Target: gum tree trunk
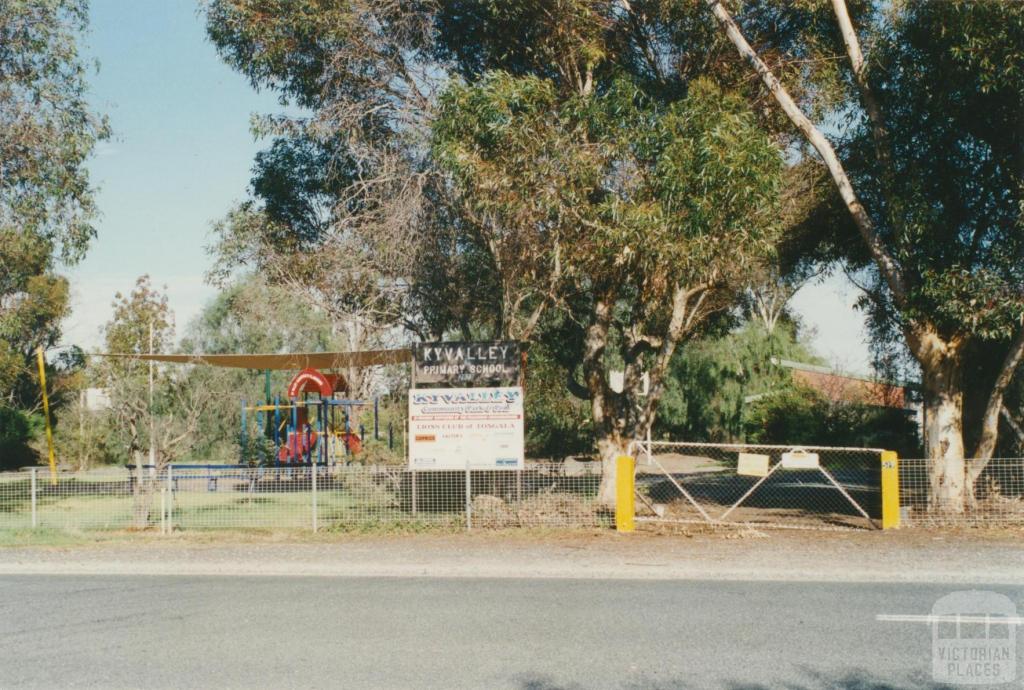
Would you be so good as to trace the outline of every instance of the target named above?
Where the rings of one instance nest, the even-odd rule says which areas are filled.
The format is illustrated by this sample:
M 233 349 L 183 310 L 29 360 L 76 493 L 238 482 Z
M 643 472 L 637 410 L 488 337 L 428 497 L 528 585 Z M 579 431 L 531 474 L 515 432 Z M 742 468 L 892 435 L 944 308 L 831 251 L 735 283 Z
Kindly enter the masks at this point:
M 960 357 L 953 350 L 941 342 L 941 347 L 934 343 L 928 349 L 930 356 L 921 358 L 923 376 L 926 456 L 929 462 L 929 476 L 931 507 L 939 511 L 961 513 L 973 492 L 968 486 L 962 424 L 963 418 L 963 394 L 961 380 L 962 373 Z
M 640 357 L 623 353 L 626 361 L 622 393 L 615 393 L 607 384 L 602 358 L 607 344 L 614 300 L 607 297 L 597 302 L 594 321 L 589 328 L 585 344 L 584 363 L 593 419 L 601 434 L 597 444 L 602 464 L 602 476 L 598 499 L 605 506 L 614 506 L 616 497 L 616 468 L 618 456 L 628 454 L 631 441 L 649 431 L 653 424 L 669 363 L 678 343 L 705 314 L 705 299 L 716 278 L 713 274 L 706 282 L 692 287 L 676 286 L 672 293 L 671 312 L 667 328 L 660 337 L 640 336 L 635 333 L 629 335 L 635 339 L 630 349 L 642 346 L 657 353 L 647 373 L 649 386 L 646 392 L 640 366 Z
M 617 464 L 618 456 L 627 454 L 629 440 L 616 433 L 609 433 L 598 440 L 598 449 L 601 460 L 602 470 L 602 476 L 597 499 L 600 504 L 607 506 L 614 506 L 616 502 Z
M 959 352 L 961 342 L 944 340 L 927 321 L 908 323 L 905 333 L 908 346 L 922 368 L 925 398 L 926 427 L 925 432 L 933 508 L 962 512 L 966 503 L 974 501 L 973 485 L 995 448 L 1003 389 L 1024 356 L 1024 332 L 1019 334 L 992 392 L 983 423 L 981 439 L 968 473 L 963 438 L 962 362 Z M 907 283 L 897 259 L 882 241 L 831 143 L 804 113 L 772 71 L 747 40 L 721 0 L 703 0 L 706 5 L 740 55 L 750 63 L 788 118 L 822 158 L 845 205 L 891 294 L 896 307 L 904 310 L 909 304 Z M 885 176 L 892 176 L 890 142 L 883 118 L 868 81 L 862 51 L 844 0 L 831 0 L 853 72 L 870 124 L 878 161 Z

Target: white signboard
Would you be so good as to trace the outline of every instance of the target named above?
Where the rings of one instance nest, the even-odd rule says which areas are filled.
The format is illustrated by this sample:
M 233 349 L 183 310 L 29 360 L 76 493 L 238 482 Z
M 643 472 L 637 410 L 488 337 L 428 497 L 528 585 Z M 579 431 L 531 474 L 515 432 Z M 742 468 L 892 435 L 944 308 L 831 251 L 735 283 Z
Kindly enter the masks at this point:
M 522 469 L 524 465 L 524 419 L 523 392 L 521 387 L 495 387 L 488 388 L 413 389 L 409 391 L 409 468 L 416 470 L 464 470 L 468 467 L 472 469 Z
M 769 470 L 770 460 L 770 456 L 761 454 L 739 453 L 738 457 L 737 474 L 741 475 L 762 477 L 767 476 Z
M 796 449 L 782 454 L 781 461 L 783 469 L 815 469 L 819 467 L 819 457 L 817 453 L 810 453 L 802 449 Z

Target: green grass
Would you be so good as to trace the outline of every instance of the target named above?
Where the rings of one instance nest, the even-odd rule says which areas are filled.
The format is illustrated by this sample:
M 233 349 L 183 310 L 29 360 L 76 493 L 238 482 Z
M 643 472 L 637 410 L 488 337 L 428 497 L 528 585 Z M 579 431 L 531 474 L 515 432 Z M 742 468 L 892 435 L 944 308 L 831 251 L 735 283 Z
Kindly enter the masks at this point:
M 171 518 L 174 530 L 245 529 L 312 529 L 312 506 L 310 492 L 223 492 L 178 492 L 175 497 Z M 395 530 L 416 532 L 461 523 L 463 519 L 460 514 L 445 513 L 425 514 L 415 517 L 402 510 L 395 501 L 379 500 L 373 503 L 339 491 L 317 493 L 317 512 L 319 525 L 325 529 L 342 531 Z M 130 495 L 40 496 L 37 507 L 37 533 L 52 530 L 85 533 L 134 529 L 133 507 L 135 498 Z M 9 535 L 32 532 L 31 505 L 26 501 L 17 505 L 10 504 L 0 509 L 0 533 L 7 535 L 7 541 L 21 541 Z M 161 495 L 157 493 L 152 496 L 149 526 L 156 529 L 160 527 Z
M 53 547 L 75 546 L 110 541 L 121 537 L 120 533 L 72 531 L 47 527 L 19 529 L 0 529 L 0 548 L 32 546 Z
M 136 530 L 134 511 L 136 499 L 123 472 L 97 471 L 64 478 L 55 488 L 42 478 L 37 485 L 36 526 L 33 530 L 29 480 L 23 476 L 0 479 L 0 546 L 55 542 L 76 543 L 117 538 L 137 539 L 141 533 L 158 534 L 161 526 L 162 485 L 152 492 L 148 523 L 143 531 Z M 181 477 L 171 510 L 171 521 L 175 532 L 201 532 L 209 534 L 214 531 L 312 533 L 312 499 L 308 483 L 266 479 L 252 494 L 247 491 L 247 483 L 230 477 L 221 478 L 218 491 L 206 491 L 206 478 Z M 465 528 L 465 518 L 460 503 L 449 499 L 444 486 L 430 492 L 430 484 L 421 487 L 420 513 L 412 514 L 396 495 L 408 489 L 354 473 L 339 480 L 328 480 L 317 493 L 318 530 L 334 534 L 383 533 L 410 534 L 431 531 L 457 531 Z

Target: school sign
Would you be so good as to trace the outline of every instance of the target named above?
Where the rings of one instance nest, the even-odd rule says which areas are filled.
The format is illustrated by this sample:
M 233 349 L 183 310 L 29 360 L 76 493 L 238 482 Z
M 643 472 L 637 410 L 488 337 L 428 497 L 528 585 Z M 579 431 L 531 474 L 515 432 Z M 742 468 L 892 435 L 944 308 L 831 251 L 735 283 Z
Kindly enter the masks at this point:
M 520 383 L 522 355 L 519 342 L 421 343 L 414 348 L 414 379 L 416 385 L 431 384 L 430 388 L 412 388 L 409 392 L 409 467 L 413 470 L 518 470 L 524 467 L 524 393 Z
M 467 342 L 421 343 L 414 346 L 414 380 L 417 386 L 441 387 L 446 386 L 471 387 L 482 386 L 515 386 L 520 384 L 522 350 L 518 341 L 497 341 L 493 342 Z

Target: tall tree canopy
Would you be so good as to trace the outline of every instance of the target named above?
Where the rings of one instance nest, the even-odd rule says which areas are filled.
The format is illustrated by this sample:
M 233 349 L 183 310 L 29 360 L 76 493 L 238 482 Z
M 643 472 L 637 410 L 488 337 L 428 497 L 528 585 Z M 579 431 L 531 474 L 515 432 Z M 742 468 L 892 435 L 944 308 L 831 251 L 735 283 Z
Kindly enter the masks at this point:
M 786 88 L 794 82 L 776 74 L 751 47 L 744 32 L 719 0 L 705 2 L 742 55 L 749 59 L 789 118 L 826 165 L 853 223 L 836 225 L 854 231 L 862 239 L 858 249 L 844 256 L 855 265 L 869 266 L 866 293 L 881 338 L 898 334 L 922 370 L 926 415 L 926 444 L 932 461 L 932 493 L 941 508 L 959 510 L 974 496 L 971 488 L 994 451 L 1004 395 L 1024 354 L 1024 9 L 1022 4 L 961 1 L 872 3 L 866 7 L 848 7 L 845 0 L 833 0 L 834 32 L 844 40 L 846 94 L 830 128 L 836 130 L 830 140 L 805 114 Z
M 519 315 L 508 312 L 512 304 L 533 310 L 535 294 L 521 282 L 500 284 L 494 265 L 523 259 L 522 248 L 486 232 L 486 223 L 450 197 L 452 190 L 438 178 L 429 143 L 440 91 L 453 79 L 471 84 L 497 69 L 513 77 L 533 76 L 547 81 L 559 95 L 600 93 L 618 78 L 626 79 L 652 103 L 667 105 L 684 97 L 693 78 L 710 75 L 717 85 L 752 99 L 755 115 L 779 135 L 781 118 L 767 107 L 737 58 L 698 4 L 656 1 L 570 0 L 419 2 L 212 0 L 206 6 L 208 33 L 225 60 L 259 87 L 274 90 L 284 101 L 307 109 L 305 115 L 260 117 L 258 131 L 276 139 L 259 160 L 253 178 L 254 208 L 275 223 L 224 223 L 217 251 L 229 267 L 240 262 L 257 269 L 262 257 L 315 253 L 319 260 L 306 266 L 327 279 L 303 276 L 318 300 L 324 297 L 323 285 L 340 292 L 350 276 L 376 288 L 360 292 L 387 324 L 402 324 L 421 337 L 437 338 L 448 331 L 499 333 L 517 329 Z M 811 4 L 784 16 L 770 2 L 752 21 L 771 47 L 785 46 L 805 57 L 817 54 L 825 11 Z M 370 262 L 374 270 L 354 272 L 352 266 Z M 338 313 L 339 324 L 361 318 Z
M 261 157 L 253 181 L 257 215 L 237 216 L 223 226 L 218 252 L 264 268 L 268 257 L 313 252 L 339 292 L 347 288 L 337 276 L 356 274 L 371 286 L 357 301 L 366 305 L 374 292 L 391 289 L 398 320 L 421 336 L 439 337 L 450 331 L 525 339 L 560 338 L 575 392 L 589 399 L 607 459 L 652 421 L 665 369 L 677 343 L 713 311 L 729 305 L 744 271 L 769 255 L 779 228 L 775 218 L 782 167 L 780 148 L 764 127 L 774 113 L 757 105 L 742 65 L 697 6 L 654 2 L 627 4 L 612 1 L 400 3 L 330 2 L 269 3 L 246 0 L 217 0 L 208 6 L 209 33 L 227 61 L 252 79 L 311 111 L 309 119 L 268 120 L 278 139 Z M 607 385 L 609 367 L 625 368 L 628 390 L 618 393 Z M 788 45 L 813 33 L 779 25 L 774 40 Z M 343 246 L 353 271 L 345 272 L 329 251 Z M 654 385 L 649 397 L 638 396 L 645 371 Z M 795 28 L 814 25 L 815 12 L 803 12 Z M 317 286 L 315 277 L 302 274 L 301 282 Z M 768 10 L 762 24 L 771 27 L 774 13 Z M 292 258 L 282 264 L 299 277 Z
M 303 0 L 296 2 L 267 2 L 251 0 L 215 0 L 206 5 L 208 34 L 226 61 L 252 80 L 255 86 L 276 91 L 284 102 L 303 108 L 302 116 L 265 116 L 257 123 L 257 132 L 274 138 L 270 147 L 258 156 L 252 182 L 253 200 L 231 214 L 220 226 L 215 250 L 225 269 L 257 270 L 305 295 L 325 311 L 335 328 L 348 334 L 350 348 L 383 346 L 399 326 L 421 327 L 423 323 L 408 323 L 409 276 L 415 272 L 420 243 L 414 240 L 438 215 L 438 199 L 431 192 L 423 158 L 434 89 L 440 73 L 427 53 L 432 33 L 430 3 Z
M 0 5 L 0 409 L 7 428 L 26 424 L 15 419 L 36 410 L 40 399 L 33 358 L 35 348 L 53 346 L 60 338 L 60 321 L 68 314 L 69 296 L 67 281 L 56 273 L 58 262 L 73 263 L 82 257 L 95 233 L 93 192 L 85 165 L 97 142 L 108 135 L 107 123 L 86 105 L 86 67 L 78 52 L 78 42 L 87 22 L 87 3 L 83 0 L 8 0 Z M 24 434 L 10 443 L 24 443 Z

